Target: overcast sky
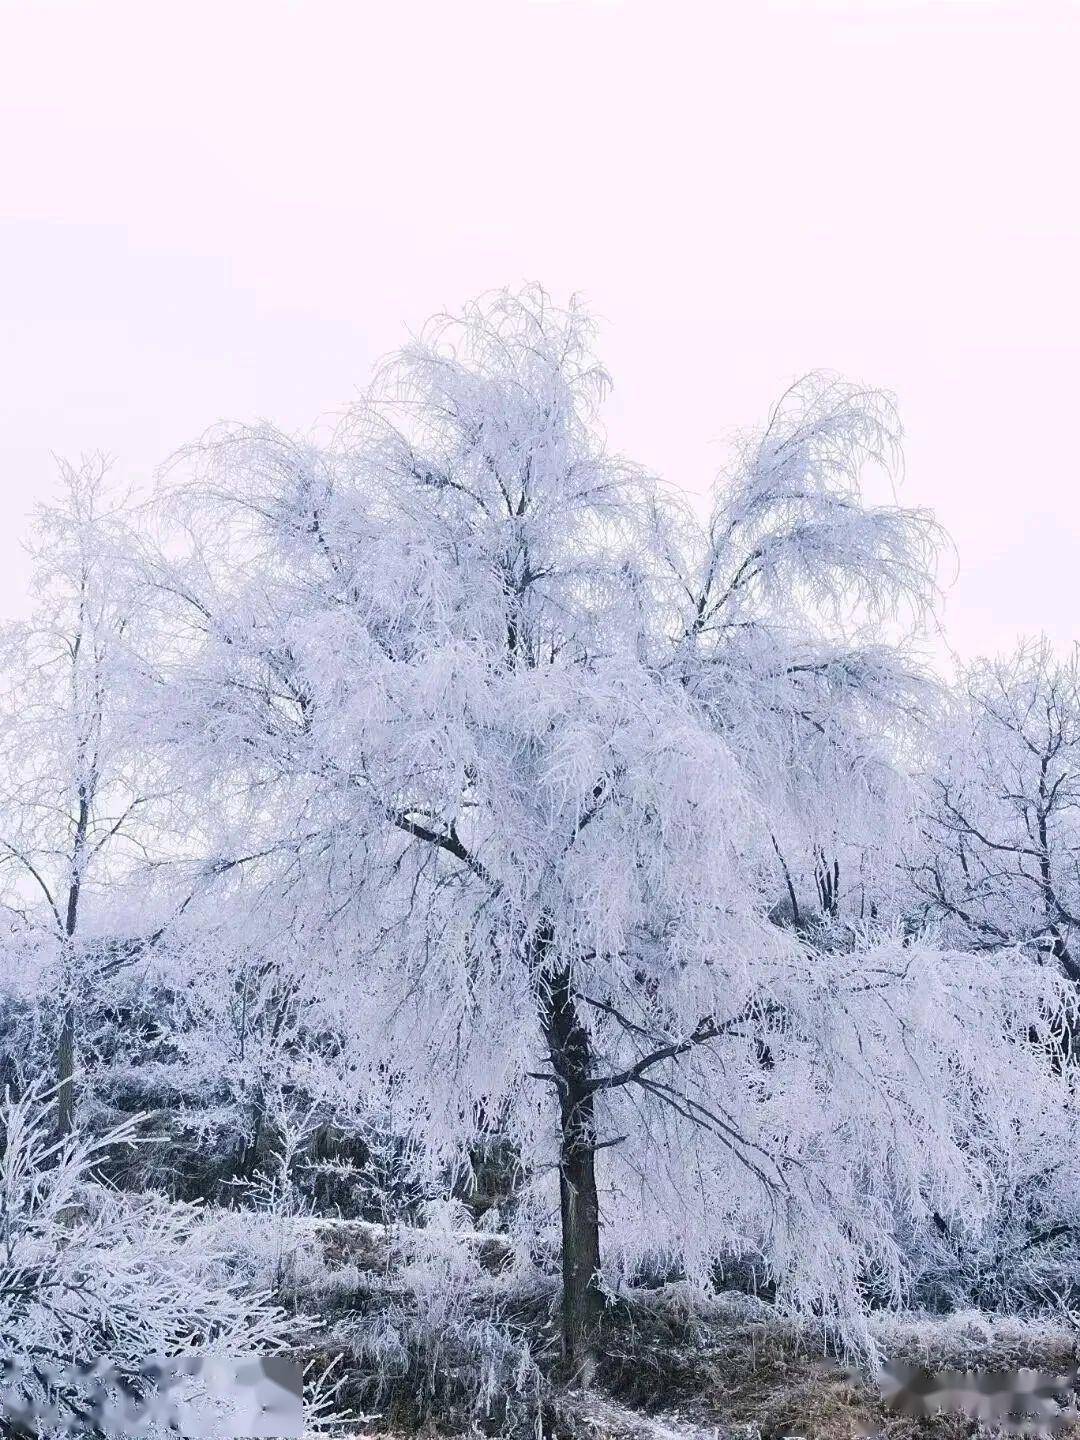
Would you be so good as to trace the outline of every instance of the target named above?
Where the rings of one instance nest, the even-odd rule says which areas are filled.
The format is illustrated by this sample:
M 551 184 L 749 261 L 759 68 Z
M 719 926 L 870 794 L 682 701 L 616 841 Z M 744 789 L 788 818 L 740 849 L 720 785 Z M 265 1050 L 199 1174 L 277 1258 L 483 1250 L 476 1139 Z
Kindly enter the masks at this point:
M 0 614 L 23 608 L 26 576 L 18 539 L 27 509 L 53 485 L 52 454 L 104 449 L 135 479 L 218 418 L 268 418 L 297 429 L 345 403 L 366 381 L 373 362 L 431 314 L 495 286 L 538 278 L 560 298 L 579 290 L 602 320 L 601 349 L 617 384 L 605 417 L 612 444 L 696 493 L 708 487 L 731 428 L 757 421 L 794 376 L 821 366 L 895 391 L 907 431 L 904 501 L 934 506 L 958 546 L 945 624 L 962 655 L 1009 646 L 1019 632 L 1045 630 L 1062 646 L 1079 634 L 1080 468 L 1075 441 L 1080 374 L 1079 2 L 968 0 L 332 0 L 0 0 Z

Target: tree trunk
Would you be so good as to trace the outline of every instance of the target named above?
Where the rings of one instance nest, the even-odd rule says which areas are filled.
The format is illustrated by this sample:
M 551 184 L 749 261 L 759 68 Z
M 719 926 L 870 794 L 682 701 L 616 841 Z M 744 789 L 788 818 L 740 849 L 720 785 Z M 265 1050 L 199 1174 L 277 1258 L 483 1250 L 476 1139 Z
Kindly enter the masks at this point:
M 540 977 L 541 1022 L 558 1085 L 560 1104 L 560 1199 L 563 1288 L 562 1314 L 564 1362 L 573 1377 L 587 1378 L 595 1364 L 598 1330 L 604 1304 L 600 1284 L 600 1245 L 599 1208 L 595 1169 L 596 1139 L 594 1095 L 590 1075 L 592 1059 L 588 1032 L 581 1022 L 574 1001 L 570 972 L 565 966 L 549 968 L 552 937 L 546 926 L 535 941 L 533 958 Z
M 80 992 L 78 984 L 79 966 L 76 961 L 75 945 L 81 892 L 81 874 L 90 814 L 90 790 L 84 781 L 79 786 L 79 802 L 64 925 L 63 982 L 63 1012 L 56 1054 L 56 1138 L 63 1142 L 73 1135 L 76 1103 L 74 1076 L 76 1057 L 76 1005 Z
M 586 1377 L 595 1364 L 597 1333 L 602 1311 L 602 1294 L 598 1287 L 600 1259 L 599 1207 L 595 1171 L 595 1136 L 593 1096 L 587 1092 L 576 1094 L 570 1087 L 561 1095 L 560 1203 L 562 1240 L 563 1303 L 563 1351 L 565 1362 L 572 1373 Z
M 75 1066 L 75 1032 L 76 1020 L 74 1000 L 69 996 L 65 1002 L 56 1049 L 56 1112 L 55 1126 L 57 1139 L 64 1140 L 71 1136 L 74 1126 L 75 1098 L 74 1074 Z
M 60 1031 L 57 1040 L 55 1059 L 56 1086 L 54 1139 L 62 1144 L 72 1137 L 75 1126 L 76 1092 L 74 1079 L 76 1058 L 76 1012 L 75 997 L 70 988 L 66 985 Z M 57 1219 L 61 1227 L 72 1228 L 79 1210 L 77 1203 L 58 1210 Z M 61 1164 L 62 1152 L 57 1150 L 50 1164 L 57 1165 Z
M 248 1137 L 241 1147 L 238 1172 L 240 1178 L 249 1181 L 253 1179 L 258 1165 L 260 1147 L 262 1142 L 265 1112 L 265 1097 L 262 1085 L 258 1084 L 252 1099 L 250 1127 Z

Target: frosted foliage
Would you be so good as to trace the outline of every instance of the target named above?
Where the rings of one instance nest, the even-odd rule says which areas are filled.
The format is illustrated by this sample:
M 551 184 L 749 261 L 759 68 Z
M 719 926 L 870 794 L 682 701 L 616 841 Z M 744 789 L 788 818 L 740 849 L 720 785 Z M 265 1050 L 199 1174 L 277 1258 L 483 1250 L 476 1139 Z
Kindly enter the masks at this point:
M 102 1357 L 129 1374 L 150 1356 L 214 1352 L 232 1355 L 283 1348 L 288 1328 L 285 1315 L 261 1296 L 248 1292 L 230 1278 L 230 1260 L 196 1207 L 172 1207 L 157 1197 L 128 1198 L 95 1181 L 94 1174 L 107 1151 L 135 1143 L 138 1126 L 133 1121 L 95 1142 L 53 1140 L 48 1095 L 32 1090 L 18 1100 L 7 1099 L 0 1110 L 0 1222 L 0 1352 L 23 1367 L 17 1390 L 23 1402 L 56 1404 L 62 1418 L 70 1418 L 93 1385 L 51 1390 L 42 1368 Z
M 762 601 L 790 617 L 793 602 L 815 618 L 824 609 L 838 622 L 855 606 L 863 606 L 871 618 L 891 618 L 899 601 L 919 614 L 933 601 L 933 565 L 938 529 L 928 512 L 865 505 L 860 494 L 860 480 L 864 467 L 872 463 L 891 473 L 899 460 L 900 428 L 892 399 L 831 378 L 813 376 L 792 387 L 776 407 L 763 433 L 746 439 L 735 471 L 719 490 L 709 528 L 708 590 L 703 615 L 707 621 L 730 620 L 733 609 L 758 617 Z
M 576 1085 L 597 1157 L 607 1285 L 645 1264 L 676 1262 L 700 1280 L 721 1253 L 762 1252 L 789 1304 L 822 1306 L 857 1341 L 866 1273 L 900 1296 L 908 1280 L 896 1235 L 934 1210 L 978 1228 L 1023 1122 L 1056 1104 L 1058 1079 L 1045 1062 L 1064 996 L 1053 976 L 1012 954 L 965 955 L 904 934 L 895 920 L 894 854 L 908 837 L 913 799 L 903 776 L 933 698 L 908 650 L 881 640 L 890 618 L 921 613 L 933 598 L 934 525 L 925 514 L 862 503 L 863 466 L 897 460 L 898 428 L 888 400 L 819 376 L 792 389 L 761 434 L 747 439 L 704 527 L 664 488 L 602 447 L 594 417 L 608 379 L 592 358 L 588 318 L 530 290 L 496 296 L 427 330 L 379 374 L 371 391 L 324 444 L 260 428 L 217 431 L 183 457 L 170 482 L 168 535 L 147 570 L 146 608 L 173 617 L 159 735 L 188 787 L 209 798 L 205 825 L 215 864 L 237 857 L 259 895 L 247 935 L 291 933 L 306 957 L 307 1022 L 347 1039 L 351 1082 L 412 1141 L 432 1183 L 468 1169 L 471 1143 L 499 1131 L 518 1147 L 522 1186 L 517 1223 L 549 1234 L 557 1212 L 561 1095 Z M 811 913 L 824 855 L 838 876 L 821 914 Z M 795 913 L 778 924 L 774 908 L 787 895 Z

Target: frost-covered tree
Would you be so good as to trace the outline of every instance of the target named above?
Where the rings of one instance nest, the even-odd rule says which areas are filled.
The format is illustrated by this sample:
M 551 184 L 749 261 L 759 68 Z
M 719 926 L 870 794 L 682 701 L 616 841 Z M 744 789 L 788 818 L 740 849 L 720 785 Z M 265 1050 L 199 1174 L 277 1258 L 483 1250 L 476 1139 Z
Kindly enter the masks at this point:
M 1080 984 L 1077 932 L 1080 925 L 1080 672 L 1076 652 L 1060 661 L 1046 640 L 1022 643 L 1011 656 L 974 663 L 964 674 L 938 771 L 929 777 L 930 795 L 925 821 L 925 846 L 912 871 L 925 905 L 964 946 L 988 949 L 1015 942 L 1054 959 L 1068 979 Z
M 481 1141 L 498 1134 L 517 1158 L 516 1222 L 536 1241 L 558 1232 L 565 1356 L 575 1369 L 590 1364 L 606 1291 L 646 1265 L 674 1266 L 703 1285 L 731 1252 L 762 1254 L 786 1303 L 819 1309 L 857 1341 L 866 1287 L 896 1298 L 908 1283 L 900 1231 L 939 1214 L 976 1229 L 986 1209 L 990 1161 L 1014 1145 L 1016 1114 L 1054 1105 L 1056 1078 L 1034 1042 L 1051 1043 L 1062 998 L 1053 976 L 1010 955 L 945 953 L 873 919 L 873 896 L 891 883 L 873 854 L 868 817 L 902 827 L 901 762 L 920 709 L 918 675 L 904 653 L 881 639 L 894 616 L 930 601 L 933 528 L 925 515 L 862 503 L 860 472 L 895 450 L 893 412 L 882 398 L 826 379 L 803 382 L 745 448 L 703 528 L 677 498 L 605 448 L 593 422 L 608 377 L 592 357 L 588 318 L 534 290 L 496 296 L 432 327 L 390 363 L 326 444 L 261 428 L 218 431 L 190 452 L 171 501 L 176 528 L 146 576 L 176 638 L 161 732 L 186 786 L 205 798 L 211 864 L 242 864 L 265 898 L 251 925 L 289 928 L 308 956 L 308 1023 L 347 1037 L 351 1082 L 411 1140 L 433 1178 L 460 1175 Z M 774 923 L 779 885 L 796 913 L 813 884 L 827 920 L 849 917 L 842 944 L 823 926 Z
M 50 997 L 54 1026 L 57 1129 L 64 1136 L 72 1130 L 79 1017 L 97 976 L 125 960 L 125 926 L 139 930 L 139 904 L 124 882 L 147 858 L 146 842 L 161 794 L 140 742 L 138 699 L 144 679 L 135 637 L 142 625 L 132 603 L 129 529 L 121 497 L 110 491 L 104 460 L 92 457 L 77 467 L 61 464 L 61 498 L 38 509 L 33 543 L 35 607 L 30 620 L 5 629 L 0 739 L 0 883 L 12 926 L 5 979 Z

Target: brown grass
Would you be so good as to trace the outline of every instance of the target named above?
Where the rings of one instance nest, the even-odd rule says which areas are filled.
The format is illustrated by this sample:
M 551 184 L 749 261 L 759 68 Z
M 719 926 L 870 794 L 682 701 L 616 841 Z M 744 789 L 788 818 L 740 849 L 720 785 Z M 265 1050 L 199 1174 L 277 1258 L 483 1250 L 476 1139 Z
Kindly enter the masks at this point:
M 657 1415 L 677 1414 L 702 1429 L 763 1440 L 799 1435 L 808 1440 L 849 1440 L 876 1435 L 886 1440 L 957 1440 L 985 1432 L 962 1413 L 911 1417 L 887 1408 L 873 1379 L 828 1357 L 822 1332 L 813 1326 L 797 1327 L 772 1318 L 723 1320 L 722 1314 L 696 1320 L 659 1300 L 637 1308 L 610 1337 L 600 1376 L 607 1389 L 629 1407 Z M 1032 1325 L 1017 1321 L 956 1317 L 943 1323 L 900 1319 L 881 1325 L 879 1342 L 886 1357 L 938 1369 L 1010 1371 L 1026 1368 L 1058 1375 L 1077 1369 L 1077 1338 L 1066 1326 Z M 1080 1440 L 1080 1425 L 1058 1432 L 1059 1440 Z

